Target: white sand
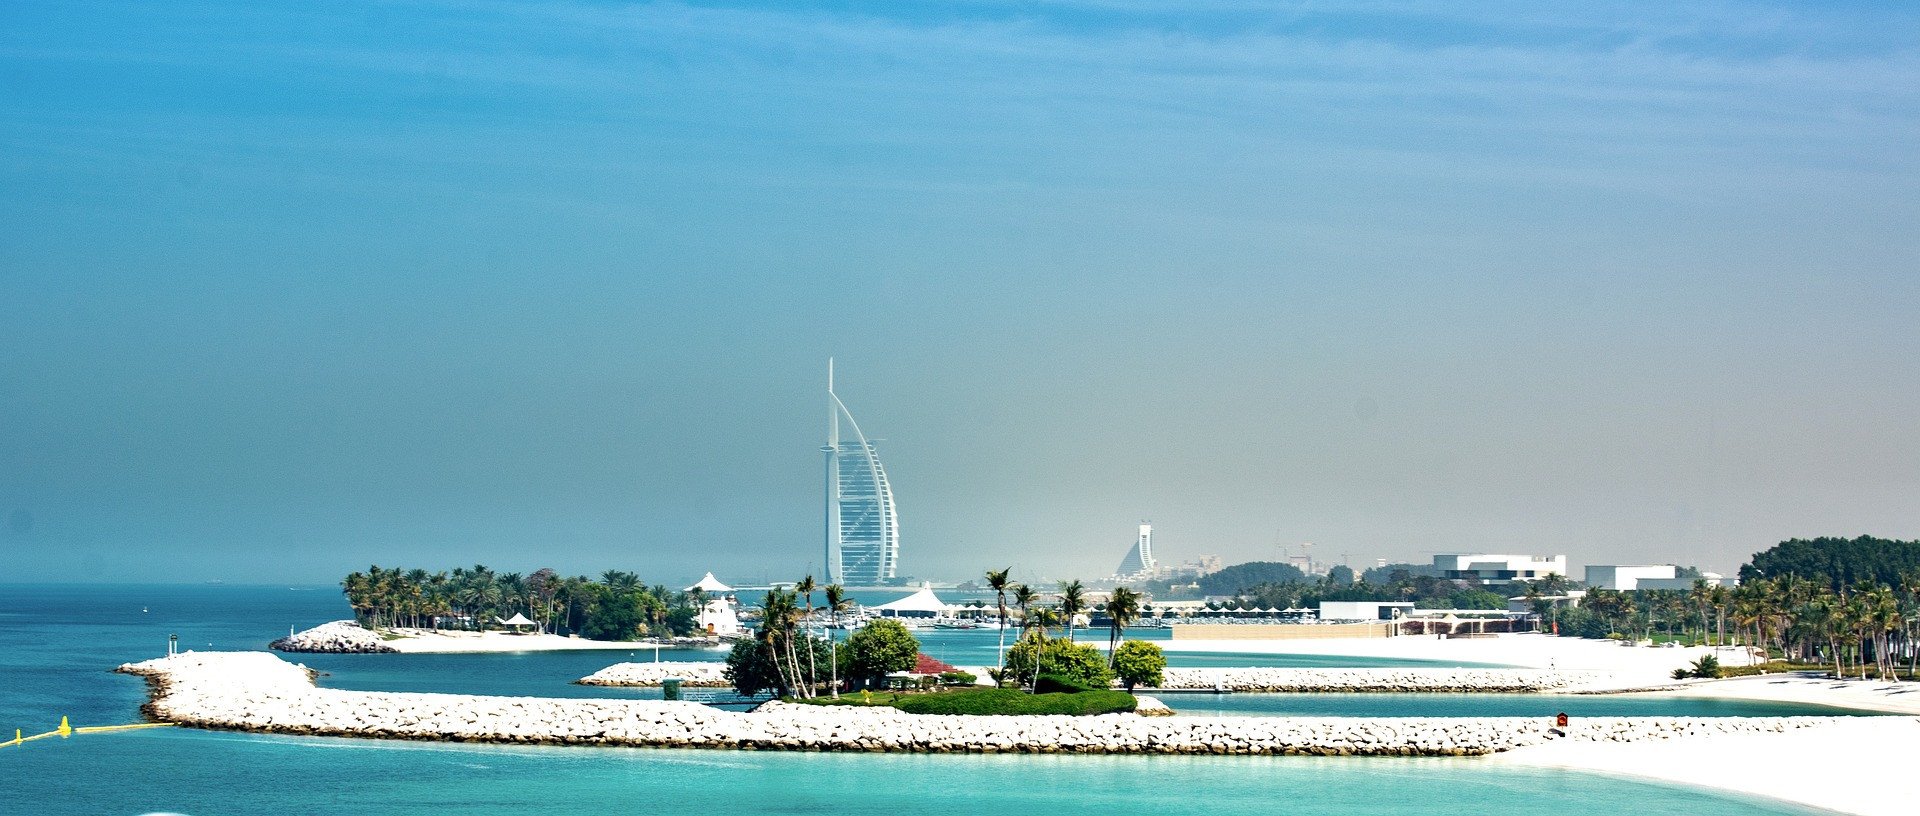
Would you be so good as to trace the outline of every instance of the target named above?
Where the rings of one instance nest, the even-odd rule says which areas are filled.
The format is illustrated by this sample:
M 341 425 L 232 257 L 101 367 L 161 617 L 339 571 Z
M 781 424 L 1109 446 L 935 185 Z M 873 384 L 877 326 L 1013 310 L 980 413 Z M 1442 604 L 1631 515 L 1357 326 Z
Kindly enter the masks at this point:
M 1155 642 L 1168 652 L 1228 652 L 1452 661 L 1503 666 L 1607 673 L 1607 678 L 1581 690 L 1652 688 L 1672 685 L 1671 671 L 1689 666 L 1701 656 L 1716 652 L 1723 666 L 1746 665 L 1746 651 L 1739 648 L 1683 647 L 1679 648 L 1623 646 L 1613 642 L 1525 633 L 1483 638 L 1441 639 L 1429 636 L 1300 640 L 1172 640 Z
M 469 653 L 589 650 L 614 650 L 640 654 L 652 654 L 655 646 L 650 643 L 603 641 L 566 637 L 550 634 L 512 634 L 501 632 L 462 632 L 401 629 L 392 631 L 404 637 L 386 640 L 385 644 L 402 653 Z M 661 645 L 662 652 L 687 648 Z
M 1863 717 L 1785 733 L 1675 739 L 1662 742 L 1607 743 L 1562 740 L 1475 760 L 1479 761 L 1622 775 L 1719 789 L 1864 816 L 1903 815 L 1916 811 L 1910 780 L 1914 769 L 1910 746 L 1920 743 L 1920 720 L 1904 717 Z
M 1813 673 L 1792 673 L 1702 681 L 1691 681 L 1672 690 L 1649 692 L 1649 696 L 1697 697 L 1814 704 L 1865 711 L 1920 716 L 1920 682 L 1890 682 L 1874 680 L 1836 680 L 1820 677 Z
M 1858 718 L 1781 734 L 1754 734 L 1621 743 L 1562 740 L 1475 760 L 1620 775 L 1723 790 L 1864 816 L 1913 813 L 1917 807 L 1907 781 L 1914 770 L 1910 746 L 1920 745 L 1920 719 L 1903 716 Z M 1586 690 L 1661 688 L 1644 694 L 1788 702 L 1920 716 L 1920 683 L 1833 680 L 1795 673 L 1706 681 L 1673 681 L 1670 672 L 1716 650 L 1705 648 L 1628 647 L 1600 641 L 1521 634 L 1484 639 L 1443 640 L 1429 637 L 1293 641 L 1161 641 L 1166 651 L 1207 651 L 1436 660 L 1607 673 L 1609 679 Z M 1744 649 L 1718 649 L 1722 665 L 1746 665 Z

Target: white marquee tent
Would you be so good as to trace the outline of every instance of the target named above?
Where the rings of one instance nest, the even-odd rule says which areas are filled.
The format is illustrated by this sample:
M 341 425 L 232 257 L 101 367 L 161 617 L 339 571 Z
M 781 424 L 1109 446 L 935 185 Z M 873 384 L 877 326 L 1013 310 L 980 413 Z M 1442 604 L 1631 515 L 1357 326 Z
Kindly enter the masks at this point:
M 912 595 L 881 605 L 870 607 L 870 611 L 884 617 L 906 617 L 927 618 L 938 617 L 948 612 L 952 608 L 933 593 L 930 584 L 923 583 L 922 587 Z

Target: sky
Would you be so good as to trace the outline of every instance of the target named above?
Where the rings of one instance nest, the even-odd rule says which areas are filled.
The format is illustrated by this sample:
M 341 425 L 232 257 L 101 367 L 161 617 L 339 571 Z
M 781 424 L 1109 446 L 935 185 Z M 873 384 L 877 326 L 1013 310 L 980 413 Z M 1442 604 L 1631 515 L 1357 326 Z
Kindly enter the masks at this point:
M 1780 539 L 1824 535 L 1920 536 L 1920 11 L 1905 3 L 1026 2 L 11 2 L 0 6 L 0 581 L 328 582 L 365 565 L 634 571 L 653 581 L 790 579 L 819 567 L 826 358 L 837 358 L 837 390 L 879 448 L 899 499 L 902 574 L 953 581 L 1011 565 L 1017 579 L 1106 576 L 1148 519 L 1162 559 L 1264 560 L 1304 550 L 1327 562 L 1428 561 L 1434 552 L 1564 553 L 1577 564 L 1675 562 L 1726 572 Z

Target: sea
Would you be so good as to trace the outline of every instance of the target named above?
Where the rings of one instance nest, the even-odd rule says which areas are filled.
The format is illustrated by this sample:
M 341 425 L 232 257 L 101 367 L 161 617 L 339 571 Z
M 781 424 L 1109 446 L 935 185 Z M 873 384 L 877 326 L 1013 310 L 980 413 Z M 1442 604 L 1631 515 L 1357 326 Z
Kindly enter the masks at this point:
M 1702 789 L 1567 771 L 1502 767 L 1471 759 L 903 755 L 507 746 L 299 737 L 163 728 L 51 738 L 0 748 L 0 816 L 7 814 L 621 814 L 625 813 L 824 814 L 1134 813 L 1170 816 L 1496 813 L 1615 814 L 1622 810 L 1697 815 L 1818 813 L 1809 809 Z M 0 585 L 0 740 L 52 730 L 65 716 L 74 727 L 139 723 L 145 681 L 111 672 L 113 666 L 163 655 L 172 636 L 183 649 L 258 650 L 287 631 L 349 616 L 337 588 L 221 585 Z M 583 687 L 572 682 L 613 662 L 656 659 L 646 650 L 467 655 L 288 655 L 324 673 L 318 682 L 336 688 L 539 696 L 657 696 L 657 691 Z M 1679 700 L 1538 702 L 1521 695 L 1181 695 L 1165 701 L 1186 714 L 1361 716 L 1549 716 L 1554 707 L 1578 716 L 1619 714 L 1736 716 L 1837 712 L 1803 707 Z M 959 666 L 991 663 L 999 634 L 988 630 L 920 632 L 927 652 Z M 1175 665 L 1437 665 L 1376 660 L 1172 653 Z M 661 650 L 660 660 L 720 660 L 721 650 Z M 1164 632 L 1141 630 L 1128 637 L 1165 637 Z M 1105 630 L 1082 635 L 1104 645 Z

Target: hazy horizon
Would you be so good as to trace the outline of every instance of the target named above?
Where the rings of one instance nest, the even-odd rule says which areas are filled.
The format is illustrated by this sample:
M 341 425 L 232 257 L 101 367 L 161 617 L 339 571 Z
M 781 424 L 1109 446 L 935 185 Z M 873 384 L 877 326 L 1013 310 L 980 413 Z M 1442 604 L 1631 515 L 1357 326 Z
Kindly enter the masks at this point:
M 819 573 L 826 358 L 837 358 L 837 390 L 878 447 L 899 499 L 902 574 L 959 581 L 1007 565 L 1023 576 L 1104 576 L 1151 519 L 1160 559 L 1271 560 L 1307 541 L 1320 561 L 1428 561 L 1434 551 L 1566 554 L 1573 565 L 1674 562 L 1729 573 L 1751 554 L 1793 536 L 1920 538 L 1920 232 L 1920 11 L 1904 5 L 1703 4 L 1200 3 L 1177 13 L 1130 2 L 741 3 L 447 2 L 369 5 L 11 4 L 0 17 L 0 431 L 0 581 L 203 581 L 324 584 L 365 565 L 640 572 L 650 583 L 690 581 L 709 569 L 741 583 Z

